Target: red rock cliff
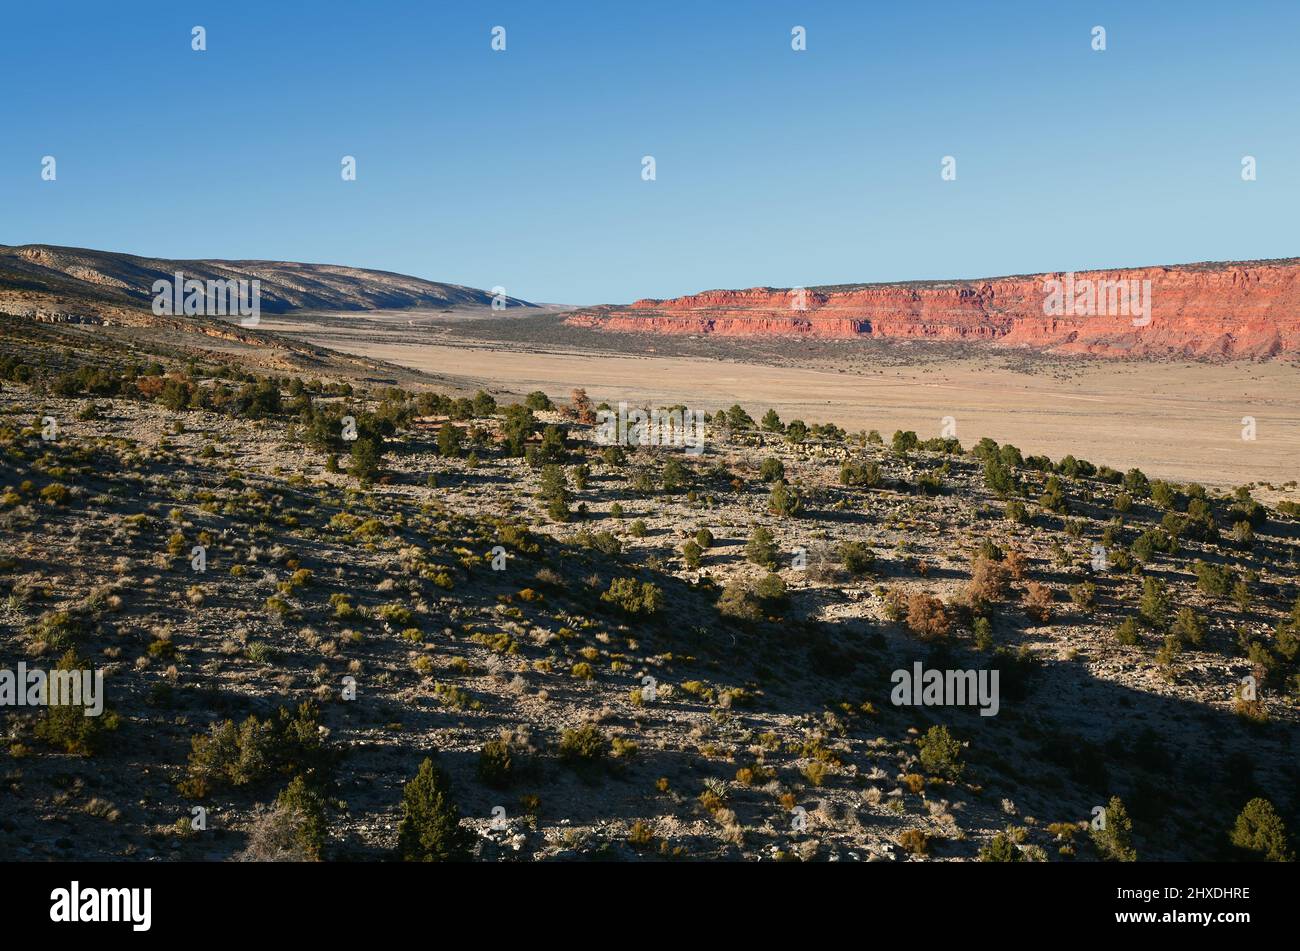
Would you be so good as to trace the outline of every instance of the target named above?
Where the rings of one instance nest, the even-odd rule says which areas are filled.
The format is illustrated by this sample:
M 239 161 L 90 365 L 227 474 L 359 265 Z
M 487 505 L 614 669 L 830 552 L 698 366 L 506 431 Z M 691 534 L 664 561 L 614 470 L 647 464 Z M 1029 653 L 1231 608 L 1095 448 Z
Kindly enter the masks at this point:
M 1300 352 L 1300 258 L 1273 261 L 1201 264 L 1105 271 L 1039 274 L 970 281 L 922 282 L 787 289 L 714 290 L 669 300 L 640 300 L 630 305 L 588 308 L 569 315 L 567 324 L 613 331 L 756 337 L 809 336 L 835 338 L 866 337 L 966 341 L 1116 356 L 1198 356 L 1228 358 L 1255 358 Z

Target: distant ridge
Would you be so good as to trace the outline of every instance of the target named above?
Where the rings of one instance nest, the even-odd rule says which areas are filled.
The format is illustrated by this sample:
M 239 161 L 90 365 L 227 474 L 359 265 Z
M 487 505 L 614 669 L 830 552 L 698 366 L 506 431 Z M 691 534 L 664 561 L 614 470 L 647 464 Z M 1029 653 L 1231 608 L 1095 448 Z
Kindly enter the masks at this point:
M 83 307 L 148 308 L 152 302 L 154 281 L 172 279 L 177 270 L 193 280 L 260 280 L 262 312 L 273 314 L 304 310 L 353 310 L 435 308 L 491 306 L 492 293 L 459 285 L 435 282 L 389 272 L 336 265 L 248 260 L 173 260 L 94 250 L 44 245 L 0 246 L 0 299 L 11 307 L 25 299 L 38 303 L 56 301 Z M 515 298 L 506 298 L 508 308 L 537 306 Z
M 741 290 L 713 290 L 667 300 L 643 299 L 628 305 L 584 308 L 570 313 L 565 323 L 608 331 L 746 337 L 890 338 L 943 341 L 969 341 L 1091 355 L 1149 357 L 1183 356 L 1218 359 L 1256 359 L 1300 352 L 1300 258 L 1224 262 L 1072 272 L 1056 272 L 970 280 L 939 280 L 823 286 L 800 289 L 760 287 Z M 1096 310 L 1050 307 L 1049 287 L 1059 285 L 1082 291 L 1086 283 L 1107 289 L 1121 282 L 1143 293 L 1144 313 L 1106 306 L 1103 292 Z

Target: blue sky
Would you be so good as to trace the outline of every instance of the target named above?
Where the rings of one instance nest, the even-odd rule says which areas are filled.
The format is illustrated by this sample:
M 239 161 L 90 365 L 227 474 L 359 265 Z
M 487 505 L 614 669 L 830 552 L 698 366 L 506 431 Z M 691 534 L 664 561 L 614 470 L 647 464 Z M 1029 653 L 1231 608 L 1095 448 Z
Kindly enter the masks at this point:
M 711 288 L 985 276 L 1046 270 L 1298 255 L 1293 226 L 1300 208 L 1300 3 L 1182 2 L 652 3 L 209 2 L 56 2 L 6 4 L 0 29 L 0 72 L 6 88 L 0 131 L 0 244 L 54 243 L 161 256 L 287 259 L 375 267 L 563 303 L 617 302 Z M 1256 156 L 1259 180 L 1241 181 L 1241 156 Z M 790 50 L 792 26 L 806 26 L 808 51 Z M 192 26 L 206 27 L 208 51 L 190 50 Z M 342 156 L 357 157 L 357 181 L 341 181 Z M 41 181 L 41 158 L 56 157 L 58 181 Z M 1090 49 L 1092 26 L 1107 28 L 1106 52 Z M 957 180 L 941 181 L 942 156 L 957 158 Z M 641 180 L 641 156 L 655 156 L 657 180 Z M 492 52 L 490 30 L 506 27 L 507 51 Z

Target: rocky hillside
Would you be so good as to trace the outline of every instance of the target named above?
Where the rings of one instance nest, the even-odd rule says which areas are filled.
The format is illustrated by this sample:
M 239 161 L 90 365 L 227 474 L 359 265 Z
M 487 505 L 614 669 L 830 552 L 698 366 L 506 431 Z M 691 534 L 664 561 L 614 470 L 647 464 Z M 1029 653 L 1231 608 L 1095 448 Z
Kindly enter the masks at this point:
M 523 404 L 325 380 L 317 374 L 258 376 L 228 363 L 112 349 L 113 335 L 8 319 L 29 334 L 0 363 L 0 667 L 102 673 L 101 704 L 23 704 L 0 715 L 0 860 L 676 860 L 900 862 L 1284 859 L 1300 822 L 1300 600 L 1296 580 L 1300 503 L 1263 504 L 1246 485 L 1230 495 L 1065 456 L 1056 461 L 993 442 L 849 432 L 736 405 L 709 417 L 698 456 L 670 446 L 605 445 L 584 390 L 560 406 L 538 391 Z M 917 696 L 922 670 L 975 683 Z M 20 334 L 0 332 L 0 354 Z
M 0 246 L 0 302 L 8 312 L 22 313 L 39 308 L 65 309 L 71 307 L 94 310 L 147 307 L 152 303 L 154 281 L 171 280 L 177 271 L 194 280 L 260 280 L 262 312 L 273 314 L 298 310 L 351 311 L 378 309 L 438 308 L 491 305 L 492 295 L 487 291 L 381 271 L 334 265 L 268 261 L 172 260 L 101 251 L 40 245 Z M 534 307 L 528 302 L 508 297 L 508 307 Z
M 801 289 L 714 290 L 669 300 L 640 300 L 628 306 L 608 306 L 578 310 L 567 319 L 571 325 L 611 330 L 747 337 L 812 336 L 826 338 L 874 337 L 950 341 L 986 341 L 995 345 L 1029 347 L 1108 356 L 1187 356 L 1221 358 L 1259 358 L 1300 351 L 1300 258 L 1263 261 L 1201 264 L 1091 272 L 1038 274 L 976 280 L 823 286 Z M 1127 301 L 1114 291 L 1133 291 Z

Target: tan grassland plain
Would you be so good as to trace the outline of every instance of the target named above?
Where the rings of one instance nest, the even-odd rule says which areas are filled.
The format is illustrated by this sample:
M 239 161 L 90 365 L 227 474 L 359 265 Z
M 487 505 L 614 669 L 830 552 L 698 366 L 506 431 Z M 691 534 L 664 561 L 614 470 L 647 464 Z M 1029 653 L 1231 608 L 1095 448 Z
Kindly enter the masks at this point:
M 1000 358 L 965 355 L 954 359 L 872 367 L 858 362 L 847 367 L 780 366 L 687 356 L 602 352 L 469 341 L 418 343 L 405 334 L 336 332 L 307 321 L 282 320 L 265 329 L 299 333 L 321 345 L 520 394 L 539 389 L 564 400 L 572 388 L 582 386 L 595 401 L 651 406 L 681 404 L 710 411 L 739 403 L 755 416 L 772 406 L 785 421 L 833 422 L 850 431 L 878 429 L 887 439 L 895 429 L 913 429 L 923 438 L 940 435 L 945 416 L 954 418 L 956 436 L 968 447 L 984 435 L 1057 460 L 1067 454 L 1123 469 L 1135 466 L 1154 477 L 1226 487 L 1255 483 L 1284 484 L 1300 478 L 1300 367 L 1290 362 L 1204 364 L 1079 360 L 1064 371 L 1027 372 Z M 1243 417 L 1255 418 L 1255 439 L 1243 438 Z M 639 341 L 629 340 L 629 350 L 646 350 Z

